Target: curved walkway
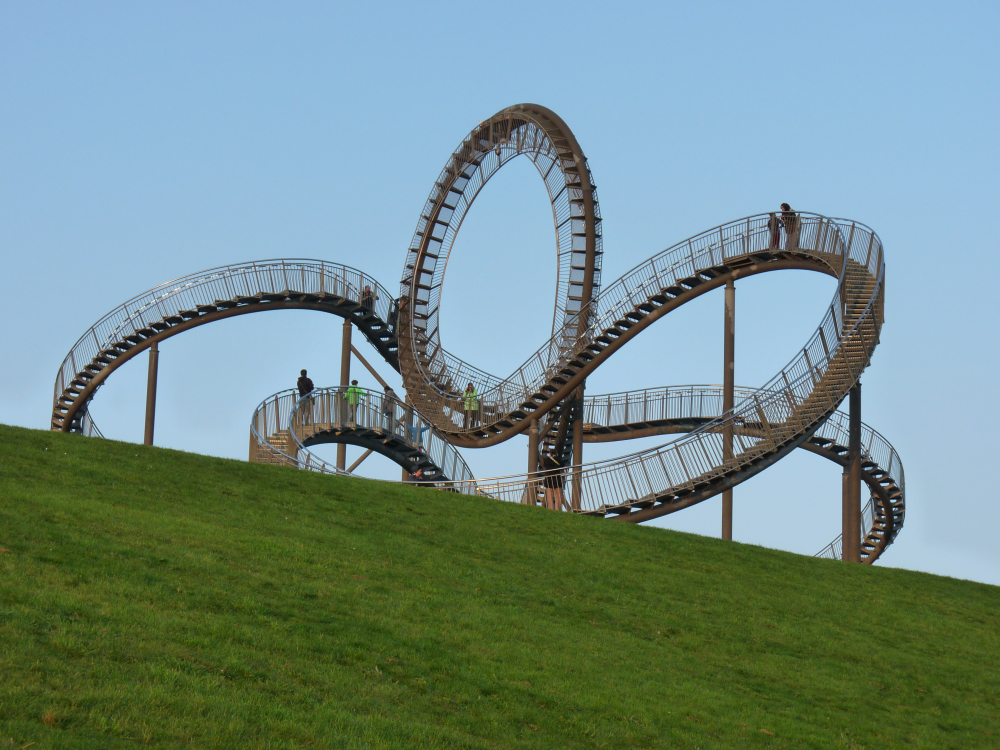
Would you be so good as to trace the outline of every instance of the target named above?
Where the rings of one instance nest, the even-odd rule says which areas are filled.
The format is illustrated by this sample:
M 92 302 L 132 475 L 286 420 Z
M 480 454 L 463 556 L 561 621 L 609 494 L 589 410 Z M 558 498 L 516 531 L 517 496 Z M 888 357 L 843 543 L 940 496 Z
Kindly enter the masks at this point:
M 118 367 L 160 341 L 197 326 L 238 315 L 281 309 L 307 309 L 331 313 L 351 320 L 394 369 L 398 369 L 396 327 L 390 324 L 392 295 L 369 276 L 349 266 L 317 260 L 279 259 L 218 267 L 169 282 L 138 295 L 108 313 L 83 334 L 66 357 L 56 376 L 51 430 L 92 433 L 93 425 L 87 411 L 96 391 Z M 365 295 L 366 286 L 373 290 L 370 296 Z
M 301 400 L 295 390 L 284 391 L 268 398 L 256 408 L 251 424 L 250 461 L 291 465 L 328 473 L 347 474 L 307 450 L 311 446 L 331 443 L 355 445 L 380 454 L 392 460 L 411 474 L 421 469 L 424 481 L 445 489 L 457 480 L 466 492 L 475 492 L 473 474 L 456 448 L 427 420 L 411 406 L 373 390 L 357 388 L 362 395 L 355 407 L 350 405 L 343 387 L 317 389 Z

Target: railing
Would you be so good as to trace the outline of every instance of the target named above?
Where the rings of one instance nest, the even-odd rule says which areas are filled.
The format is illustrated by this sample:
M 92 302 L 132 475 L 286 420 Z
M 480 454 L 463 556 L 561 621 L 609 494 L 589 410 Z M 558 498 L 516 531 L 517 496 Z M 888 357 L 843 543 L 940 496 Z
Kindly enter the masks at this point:
M 573 147 L 555 144 L 553 137 L 568 143 L 576 140 L 545 112 L 534 107 L 506 108 L 472 130 L 453 153 L 439 175 L 424 206 L 407 255 L 400 293 L 410 298 L 412 312 L 416 314 L 410 334 L 415 348 L 428 350 L 413 362 L 428 382 L 456 383 L 471 380 L 481 388 L 501 381 L 445 353 L 439 346 L 439 311 L 441 290 L 448 258 L 463 219 L 485 184 L 504 164 L 523 154 L 534 163 L 545 183 L 553 211 L 556 234 L 558 271 L 553 326 L 545 357 L 546 366 L 553 364 L 566 348 L 564 332 L 579 306 L 580 279 L 571 279 L 572 267 L 584 268 L 583 251 L 574 241 L 586 235 L 589 226 L 595 238 L 594 292 L 599 291 L 602 247 L 600 209 L 585 158 L 586 181 L 579 172 Z M 593 216 L 588 216 L 582 207 L 585 182 L 592 198 Z M 416 274 L 421 285 L 412 284 Z M 451 397 L 446 387 L 441 393 Z
M 775 237 L 769 225 L 770 214 L 752 216 L 722 225 L 677 244 L 639 265 L 608 286 L 580 316 L 588 320 L 588 331 L 562 360 L 554 365 L 548 363 L 550 344 L 545 343 L 510 376 L 502 380 L 489 375 L 446 352 L 424 364 L 432 378 L 455 385 L 473 382 L 480 394 L 486 423 L 498 421 L 516 409 L 589 344 L 594 337 L 663 289 L 696 275 L 697 271 L 725 264 L 739 257 L 777 250 L 793 250 L 799 254 L 815 257 L 839 273 L 849 258 L 880 282 L 883 263 L 881 243 L 872 230 L 858 223 L 799 212 L 799 227 L 790 239 L 784 232 Z M 842 274 L 841 281 L 821 325 L 800 355 L 776 379 L 793 381 L 828 357 L 830 348 L 840 340 L 844 331 L 844 299 L 842 289 L 846 276 Z M 438 392 L 439 410 L 448 417 L 460 410 L 458 393 L 445 391 L 430 383 Z
M 80 434 L 86 437 L 90 437 L 105 438 L 94 422 L 92 417 L 88 411 L 84 416 L 81 422 Z
M 677 495 L 750 466 L 770 454 L 790 450 L 794 442 L 831 414 L 866 366 L 878 336 L 881 320 L 882 273 L 881 246 L 874 234 L 859 225 L 845 225 L 850 231 L 850 242 L 840 245 L 855 267 L 871 270 L 873 251 L 877 262 L 878 275 L 857 278 L 846 272 L 820 327 L 800 354 L 761 390 L 741 400 L 728 414 L 667 445 L 616 459 L 590 464 L 566 475 L 565 484 L 577 483 L 580 487 L 572 487 L 572 496 L 582 498 L 578 509 L 600 511 L 607 507 L 626 506 Z M 868 278 L 875 283 L 864 309 L 845 323 L 840 293 L 850 278 L 850 297 L 859 296 L 854 286 Z M 513 500 L 522 495 L 525 485 L 520 477 L 509 482 L 479 483 L 480 491 L 504 499 Z M 733 458 L 724 458 L 723 434 L 727 425 L 735 429 Z M 742 435 L 738 427 L 747 424 L 760 425 L 758 436 Z M 839 238 L 844 227 L 835 226 L 813 233 L 816 237 L 833 230 Z M 830 241 L 830 247 L 837 248 L 839 242 Z
M 862 510 L 861 517 L 861 523 L 860 542 L 863 542 L 866 536 L 873 527 L 877 517 L 877 506 L 876 499 L 872 496 Z M 843 534 L 839 534 L 832 542 L 813 556 L 819 558 L 841 560 L 843 557 Z M 888 542 L 892 542 L 889 538 Z
M 595 413 L 606 417 L 600 426 L 619 427 L 659 420 L 680 420 L 719 419 L 724 395 L 720 385 L 691 385 L 591 396 L 585 402 L 585 421 L 596 424 Z M 341 388 L 322 389 L 312 401 L 298 400 L 292 391 L 286 392 L 285 418 L 272 416 L 271 421 L 289 425 L 300 443 L 295 460 L 304 468 L 332 473 L 342 473 L 309 452 L 301 443 L 318 431 L 351 424 Z M 457 481 L 442 483 L 461 492 L 483 495 L 513 502 L 530 502 L 544 498 L 546 485 L 563 484 L 562 497 L 571 510 L 572 471 L 568 470 L 528 476 L 518 475 L 463 482 L 462 474 L 445 469 L 445 473 Z M 414 420 L 415 429 L 405 429 L 407 405 L 391 400 L 392 422 L 386 417 L 384 393 L 365 390 L 366 398 L 358 407 L 354 424 L 373 427 L 400 437 L 413 436 L 416 428 L 431 433 L 431 441 L 424 441 L 435 464 L 442 467 L 449 464 L 447 453 L 450 444 L 422 417 Z M 885 518 L 885 533 L 890 544 L 901 525 L 905 498 L 905 480 L 902 463 L 896 451 L 880 433 L 863 423 L 861 429 L 862 461 L 871 461 L 891 477 L 902 492 L 894 518 Z M 836 410 L 813 435 L 846 447 L 849 441 L 849 414 Z M 861 540 L 870 534 L 876 521 L 878 499 L 874 492 L 862 512 Z M 840 535 L 815 556 L 840 558 L 841 540 Z M 759 389 L 735 388 L 738 399 L 760 394 Z M 761 432 L 762 424 L 743 425 L 743 433 Z M 275 405 L 283 394 L 273 398 Z M 410 440 L 415 447 L 423 444 Z M 551 480 L 558 474 L 560 481 Z
M 391 294 L 371 277 L 356 269 L 340 264 L 304 259 L 285 259 L 260 261 L 217 267 L 165 283 L 134 297 L 101 318 L 75 343 L 59 369 L 54 388 L 54 407 L 70 382 L 98 355 L 126 336 L 185 311 L 197 310 L 199 306 L 213 305 L 219 301 L 232 301 L 239 297 L 260 297 L 292 291 L 304 294 L 342 296 L 359 304 L 366 285 L 371 287 L 374 297 L 371 308 L 381 320 L 389 321 L 393 300 Z
M 722 414 L 723 396 L 722 386 L 688 385 L 632 391 L 586 397 L 584 407 L 584 423 L 593 427 L 613 428 L 671 420 L 714 420 Z M 900 457 L 891 444 L 880 433 L 862 422 L 861 433 L 862 461 L 871 461 L 890 476 L 905 496 L 905 476 Z M 849 415 L 837 410 L 815 433 L 815 437 L 822 438 L 844 446 L 849 445 Z M 742 401 L 760 393 L 759 389 L 737 388 L 733 390 L 736 400 Z M 888 519 L 886 531 L 891 541 L 902 522 L 902 503 L 897 511 L 899 515 L 898 525 Z
M 422 415 L 412 407 L 379 391 L 357 388 L 360 397 L 354 406 L 347 397 L 347 387 L 319 388 L 300 400 L 295 390 L 284 391 L 265 400 L 255 412 L 251 427 L 252 438 L 278 452 L 301 468 L 328 473 L 346 473 L 316 456 L 303 444 L 311 438 L 326 431 L 361 430 L 374 432 L 382 436 L 391 436 L 424 455 L 442 471 L 446 479 L 434 482 L 438 487 L 458 482 L 463 492 L 476 493 L 474 476 L 457 449 Z M 276 446 L 274 436 L 282 430 L 287 430 L 292 442 L 285 445 L 286 451 Z

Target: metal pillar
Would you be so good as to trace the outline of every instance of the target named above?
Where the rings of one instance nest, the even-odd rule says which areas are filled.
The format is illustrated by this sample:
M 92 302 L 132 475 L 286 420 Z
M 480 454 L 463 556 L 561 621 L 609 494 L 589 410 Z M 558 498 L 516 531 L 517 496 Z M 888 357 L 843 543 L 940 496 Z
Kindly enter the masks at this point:
M 409 429 L 412 425 L 413 419 L 413 415 L 410 398 L 407 394 L 405 397 L 405 403 L 409 408 L 404 409 L 404 434 L 409 435 Z M 405 482 L 409 480 L 410 476 L 410 473 L 407 468 L 403 467 L 401 471 L 401 481 Z
M 149 351 L 149 359 L 147 383 L 144 440 L 144 445 L 153 445 L 154 439 L 154 433 L 156 398 L 158 369 L 158 343 L 154 342 Z
M 861 387 L 860 381 L 849 392 L 849 440 L 848 463 L 845 469 L 846 480 L 843 493 L 843 511 L 842 515 L 843 525 L 842 539 L 843 561 L 860 562 L 861 501 Z
M 531 486 L 530 481 L 538 471 L 539 453 L 539 431 L 537 418 L 530 419 L 530 427 L 528 431 L 528 474 L 529 482 L 526 486 L 523 503 L 528 504 L 535 504 L 537 493 L 534 487 Z
M 347 387 L 350 383 L 351 345 L 352 323 L 350 319 L 346 318 L 343 325 L 340 382 L 341 386 Z M 337 458 L 336 465 L 338 469 L 344 470 L 346 466 L 346 445 L 341 443 L 337 447 Z M 342 401 L 341 393 L 337 396 L 338 421 L 341 421 L 343 414 L 341 401 Z
M 581 509 L 582 491 L 581 483 L 582 475 L 583 451 L 583 405 L 584 385 L 582 384 L 576 389 L 576 406 L 577 418 L 573 424 L 573 473 L 572 496 L 572 506 L 573 510 Z
M 723 411 L 727 412 L 734 407 L 735 306 L 735 285 L 733 280 L 728 280 L 725 289 L 724 334 L 724 360 Z M 722 539 L 732 540 L 733 512 L 733 489 L 723 491 L 722 500 Z M 723 459 L 730 462 L 733 458 L 733 425 L 728 422 L 723 433 Z
M 538 472 L 538 455 L 539 435 L 538 420 L 534 418 L 530 420 L 530 427 L 528 433 L 528 473 L 530 474 Z

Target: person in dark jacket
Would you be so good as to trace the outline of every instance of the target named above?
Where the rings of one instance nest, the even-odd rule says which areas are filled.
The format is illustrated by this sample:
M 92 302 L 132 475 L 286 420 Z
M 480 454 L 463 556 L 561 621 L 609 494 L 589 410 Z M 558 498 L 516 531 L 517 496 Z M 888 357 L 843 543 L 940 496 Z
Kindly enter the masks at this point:
M 559 510 L 563 504 L 564 470 L 552 456 L 544 455 L 542 461 L 543 487 L 546 507 L 555 510 Z
M 797 248 L 799 243 L 799 239 L 800 217 L 793 211 L 788 203 L 782 203 L 780 207 L 782 208 L 781 223 L 785 230 L 786 238 L 785 249 L 788 250 Z
M 401 296 L 393 301 L 390 309 L 389 318 L 387 322 L 391 330 L 398 335 L 398 328 L 400 313 L 405 309 L 408 299 L 406 296 Z
M 313 381 L 307 377 L 307 370 L 302 369 L 300 376 L 297 381 L 297 387 L 299 394 L 301 413 L 303 417 L 303 424 L 312 424 L 312 405 L 313 399 L 311 394 L 314 389 Z
M 775 213 L 770 213 L 767 225 L 770 235 L 770 249 L 778 249 L 780 246 L 781 226 L 781 222 L 778 218 Z
M 375 302 L 379 299 L 378 295 L 371 289 L 370 285 L 365 285 L 364 289 L 362 292 L 360 301 L 362 306 L 368 310 L 373 311 L 375 306 Z
M 383 401 L 382 410 L 385 421 L 387 433 L 394 433 L 396 426 L 396 406 L 399 400 L 397 395 L 391 387 L 386 384 Z

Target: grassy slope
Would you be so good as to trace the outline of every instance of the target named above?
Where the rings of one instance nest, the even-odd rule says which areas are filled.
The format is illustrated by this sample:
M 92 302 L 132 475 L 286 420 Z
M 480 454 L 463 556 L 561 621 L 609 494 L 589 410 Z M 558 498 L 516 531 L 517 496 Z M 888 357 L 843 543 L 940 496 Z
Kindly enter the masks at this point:
M 126 444 L 0 426 L 0 548 L 0 642 L 0 745 L 73 748 L 168 747 L 525 748 L 630 747 L 887 747 L 966 748 L 1000 746 L 1000 588 L 899 570 L 846 565 L 705 538 L 382 483 L 340 479 Z

